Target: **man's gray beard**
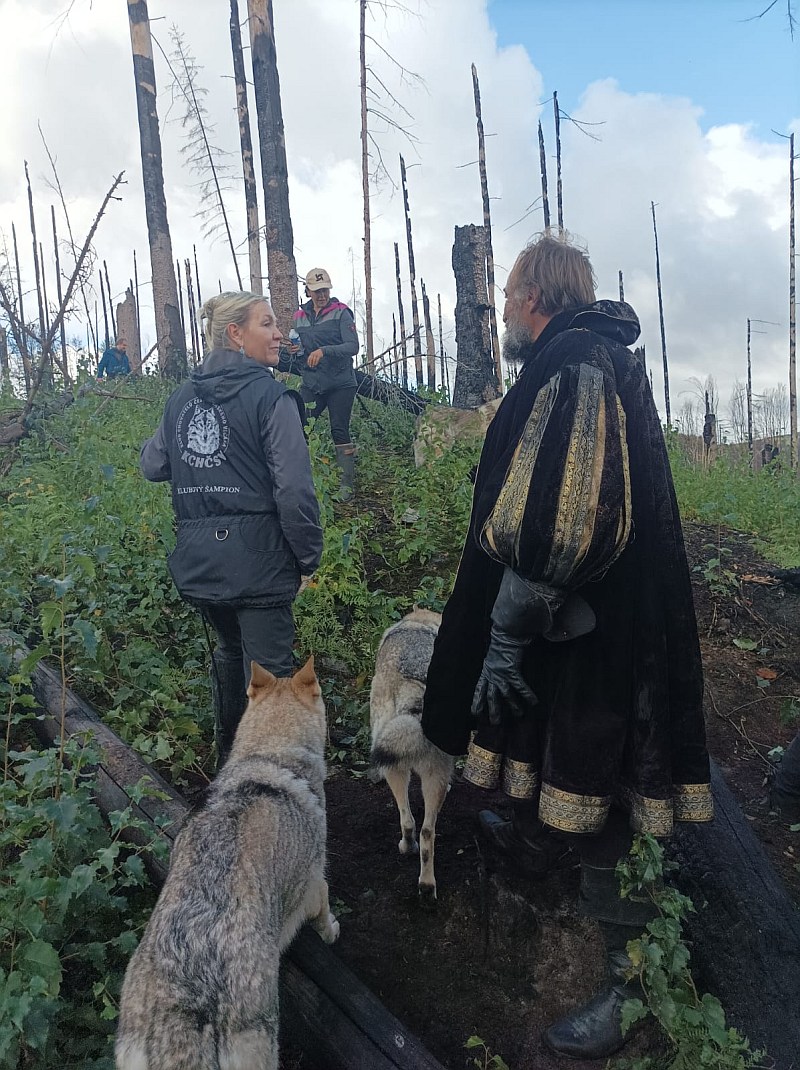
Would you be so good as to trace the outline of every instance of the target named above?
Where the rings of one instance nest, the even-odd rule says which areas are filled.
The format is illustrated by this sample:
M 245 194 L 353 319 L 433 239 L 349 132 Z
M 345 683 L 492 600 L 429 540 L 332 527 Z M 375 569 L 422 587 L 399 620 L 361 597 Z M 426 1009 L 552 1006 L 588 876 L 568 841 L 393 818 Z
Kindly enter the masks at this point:
M 530 356 L 534 341 L 529 331 L 523 324 L 512 324 L 507 325 L 503 340 L 502 353 L 503 358 L 507 365 L 517 367 L 523 364 Z

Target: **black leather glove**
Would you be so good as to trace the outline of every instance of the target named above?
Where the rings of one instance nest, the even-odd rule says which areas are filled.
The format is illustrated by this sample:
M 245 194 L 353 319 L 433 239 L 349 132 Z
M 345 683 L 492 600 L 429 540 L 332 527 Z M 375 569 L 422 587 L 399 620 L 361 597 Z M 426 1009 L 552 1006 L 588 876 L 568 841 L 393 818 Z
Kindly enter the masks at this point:
M 564 596 L 558 589 L 527 581 L 507 567 L 492 611 L 492 625 L 489 645 L 473 698 L 472 713 L 478 720 L 486 716 L 491 725 L 500 725 L 508 713 L 520 718 L 538 702 L 537 698 L 522 676 L 521 669 L 526 649 L 536 636 L 548 631 Z

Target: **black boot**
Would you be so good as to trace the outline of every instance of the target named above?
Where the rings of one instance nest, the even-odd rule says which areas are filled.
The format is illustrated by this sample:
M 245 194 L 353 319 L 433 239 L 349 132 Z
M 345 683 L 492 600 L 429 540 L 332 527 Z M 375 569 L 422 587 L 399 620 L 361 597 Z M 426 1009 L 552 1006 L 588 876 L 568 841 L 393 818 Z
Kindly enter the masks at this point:
M 535 811 L 531 803 L 515 805 L 513 820 L 507 820 L 490 810 L 481 810 L 478 815 L 479 828 L 485 840 L 499 853 L 511 862 L 526 876 L 539 879 L 554 869 L 562 868 L 570 864 L 573 857 L 569 847 L 552 831 L 534 816 Z
M 211 681 L 212 685 L 212 697 L 215 719 L 215 737 L 217 748 L 217 772 L 221 768 L 229 754 L 239 722 L 246 706 L 247 701 L 243 663 L 241 658 L 231 659 L 220 656 L 219 652 L 215 651 L 212 657 Z
M 645 999 L 639 979 L 627 980 L 631 962 L 625 950 L 607 952 L 608 983 L 586 1003 L 551 1026 L 544 1034 L 544 1041 L 548 1048 L 557 1054 L 588 1060 L 606 1058 L 618 1052 L 632 1036 L 635 1026 L 624 1037 L 621 1029 L 622 1007 L 628 999 Z M 636 939 L 642 934 L 639 930 L 631 930 L 629 939 Z
M 581 910 L 599 921 L 606 948 L 608 980 L 601 990 L 586 1003 L 558 1021 L 545 1032 L 543 1039 L 548 1048 L 557 1054 L 586 1060 L 606 1058 L 619 1051 L 633 1035 L 635 1027 L 623 1036 L 621 1027 L 622 1007 L 628 999 L 646 999 L 638 977 L 629 979 L 632 963 L 626 952 L 627 942 L 641 937 L 648 922 L 657 915 L 653 903 L 624 899 L 619 896 L 615 868 L 589 867 L 583 862 L 581 877 Z
M 800 733 L 798 733 L 782 757 L 770 793 L 770 805 L 772 809 L 778 811 L 783 820 L 791 824 L 800 822 Z

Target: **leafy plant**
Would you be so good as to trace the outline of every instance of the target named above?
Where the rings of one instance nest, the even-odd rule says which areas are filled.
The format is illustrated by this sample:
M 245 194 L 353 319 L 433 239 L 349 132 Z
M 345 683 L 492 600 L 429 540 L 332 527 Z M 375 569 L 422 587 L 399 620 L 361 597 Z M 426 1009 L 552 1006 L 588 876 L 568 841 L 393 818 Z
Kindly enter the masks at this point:
M 697 1070 L 703 1066 L 720 1070 L 748 1070 L 763 1065 L 764 1051 L 751 1051 L 749 1041 L 735 1029 L 727 1026 L 723 1008 L 716 997 L 698 993 L 690 971 L 690 953 L 683 937 L 683 923 L 688 913 L 694 910 L 691 900 L 665 883 L 664 876 L 678 867 L 665 860 L 663 846 L 651 835 L 637 835 L 629 855 L 617 865 L 621 896 L 651 899 L 658 909 L 659 917 L 649 923 L 644 936 L 627 944 L 627 951 L 632 963 L 631 976 L 639 979 L 647 1000 L 629 999 L 623 1006 L 622 1029 L 625 1034 L 634 1023 L 649 1016 L 655 1019 L 669 1040 L 670 1052 L 662 1058 L 619 1058 L 612 1063 L 614 1070 Z
M 15 671 L 7 651 L 2 652 L 0 689 L 6 712 L 5 740 L 2 746 L 3 780 L 0 789 L 0 1068 L 34 1065 L 42 1070 L 69 1067 L 110 1067 L 113 1024 L 125 962 L 135 946 L 146 908 L 152 904 L 142 859 L 148 851 L 167 853 L 160 839 L 136 850 L 122 845 L 122 830 L 141 826 L 129 808 L 109 815 L 110 829 L 106 827 L 94 802 L 94 770 L 100 755 L 86 739 L 70 738 L 54 749 L 8 749 L 12 733 L 23 731 L 33 705 L 24 671 Z M 136 802 L 152 792 L 144 782 L 133 792 Z
M 493 1054 L 480 1036 L 472 1035 L 466 1041 L 464 1047 L 473 1052 L 478 1052 L 470 1059 L 470 1065 L 480 1070 L 509 1070 L 508 1065 L 499 1054 Z

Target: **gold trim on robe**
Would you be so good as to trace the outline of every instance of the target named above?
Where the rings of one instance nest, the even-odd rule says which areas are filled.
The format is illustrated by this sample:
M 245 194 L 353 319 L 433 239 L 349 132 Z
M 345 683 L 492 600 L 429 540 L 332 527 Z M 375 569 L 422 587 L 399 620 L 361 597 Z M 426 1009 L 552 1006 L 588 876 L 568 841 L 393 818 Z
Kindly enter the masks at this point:
M 542 784 L 538 814 L 543 822 L 562 831 L 580 833 L 591 833 L 599 831 L 605 824 L 611 805 L 611 796 L 584 796 L 560 790 L 546 783 Z
M 708 822 L 714 819 L 714 802 L 710 784 L 706 783 L 699 784 L 692 784 L 674 785 L 674 801 L 675 819 L 679 821 L 696 822 Z
M 499 783 L 502 759 L 502 755 L 485 749 L 470 741 L 466 762 L 463 772 L 463 778 L 472 784 L 478 787 L 492 790 L 497 788 Z
M 501 785 L 504 792 L 512 798 L 523 800 L 533 799 L 538 789 L 539 776 L 535 766 L 529 763 L 512 759 L 506 757 L 503 761 L 502 768 Z

